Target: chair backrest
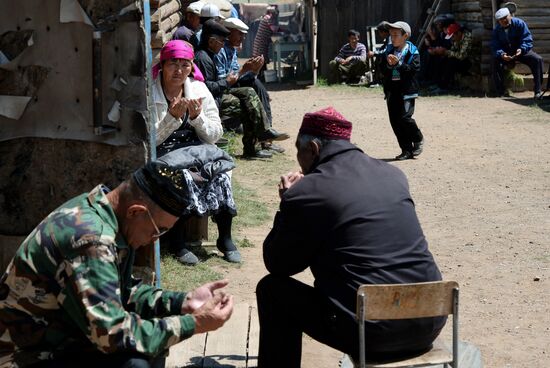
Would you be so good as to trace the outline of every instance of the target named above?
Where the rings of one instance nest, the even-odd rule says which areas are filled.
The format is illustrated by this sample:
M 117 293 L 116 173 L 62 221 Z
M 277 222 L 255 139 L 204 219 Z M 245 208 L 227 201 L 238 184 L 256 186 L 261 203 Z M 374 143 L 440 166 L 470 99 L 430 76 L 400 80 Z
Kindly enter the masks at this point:
M 417 318 L 440 316 L 454 314 L 454 301 L 455 289 L 458 290 L 458 283 L 454 281 L 439 281 L 437 282 L 432 282 L 408 284 L 376 285 L 363 285 L 359 287 L 357 294 L 357 320 L 364 318 L 368 320 L 383 320 Z M 365 309 L 363 312 L 360 304 L 363 304 Z

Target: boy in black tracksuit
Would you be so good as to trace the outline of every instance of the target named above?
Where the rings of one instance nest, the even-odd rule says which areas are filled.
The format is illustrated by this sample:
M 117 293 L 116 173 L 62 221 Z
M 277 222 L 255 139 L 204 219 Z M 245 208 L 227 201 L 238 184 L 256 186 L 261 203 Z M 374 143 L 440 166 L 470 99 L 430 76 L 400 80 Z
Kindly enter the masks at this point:
M 384 91 L 391 125 L 402 152 L 395 159 L 400 160 L 411 159 L 422 152 L 424 141 L 423 136 L 413 117 L 414 112 L 415 100 L 418 96 L 418 82 L 415 75 L 420 69 L 420 56 L 417 48 L 408 39 L 411 34 L 410 26 L 402 21 L 389 24 L 391 43 L 386 50 L 381 67 L 384 76 L 383 83 Z

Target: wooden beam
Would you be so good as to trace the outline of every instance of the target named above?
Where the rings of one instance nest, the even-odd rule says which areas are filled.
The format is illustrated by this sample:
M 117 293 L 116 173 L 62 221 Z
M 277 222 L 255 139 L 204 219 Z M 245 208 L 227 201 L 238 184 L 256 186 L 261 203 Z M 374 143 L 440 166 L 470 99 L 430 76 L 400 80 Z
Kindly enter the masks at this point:
M 151 15 L 151 22 L 160 22 L 164 19 L 181 10 L 181 5 L 180 1 L 176 0 L 171 0 L 170 2 L 164 5 L 159 8 L 153 13 Z
M 223 327 L 215 331 L 208 333 L 207 343 L 205 351 L 203 368 L 212 367 L 229 366 L 237 368 L 246 368 L 246 352 L 248 335 L 249 317 L 250 310 L 248 304 L 237 304 L 234 308 L 231 318 L 227 321 Z

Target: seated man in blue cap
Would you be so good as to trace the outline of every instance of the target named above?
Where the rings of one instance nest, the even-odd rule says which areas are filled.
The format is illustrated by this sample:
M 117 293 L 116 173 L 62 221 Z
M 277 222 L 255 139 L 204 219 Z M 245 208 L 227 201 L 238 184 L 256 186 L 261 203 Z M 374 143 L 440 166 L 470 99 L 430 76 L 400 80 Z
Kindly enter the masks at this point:
M 136 249 L 150 245 L 170 229 L 190 203 L 190 194 L 182 172 L 177 167 L 160 162 L 152 162 L 139 169 L 128 179 L 112 190 L 101 184 L 90 191 L 68 201 L 48 215 L 22 243 L 0 281 L 0 333 L 2 337 L 1 364 L 13 367 L 78 367 L 82 368 L 109 367 L 164 367 L 164 355 L 170 347 L 196 334 L 218 329 L 230 318 L 233 306 L 232 296 L 220 290 L 228 284 L 227 279 L 208 283 L 188 293 L 167 291 L 143 283 L 133 278 L 132 271 Z

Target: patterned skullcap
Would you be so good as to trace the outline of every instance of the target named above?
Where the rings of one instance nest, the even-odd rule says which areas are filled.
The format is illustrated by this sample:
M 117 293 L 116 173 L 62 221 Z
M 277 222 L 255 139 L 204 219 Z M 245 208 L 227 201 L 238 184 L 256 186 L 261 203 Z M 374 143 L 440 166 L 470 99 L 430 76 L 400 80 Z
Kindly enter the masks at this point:
M 134 172 L 133 178 L 138 186 L 148 197 L 165 211 L 177 217 L 181 216 L 190 202 L 190 192 L 188 188 L 182 171 L 164 163 L 158 161 L 149 163 Z
M 338 112 L 332 107 L 328 107 L 319 111 L 305 114 L 298 134 L 306 134 L 322 138 L 350 140 L 352 128 L 352 123 L 347 120 Z

